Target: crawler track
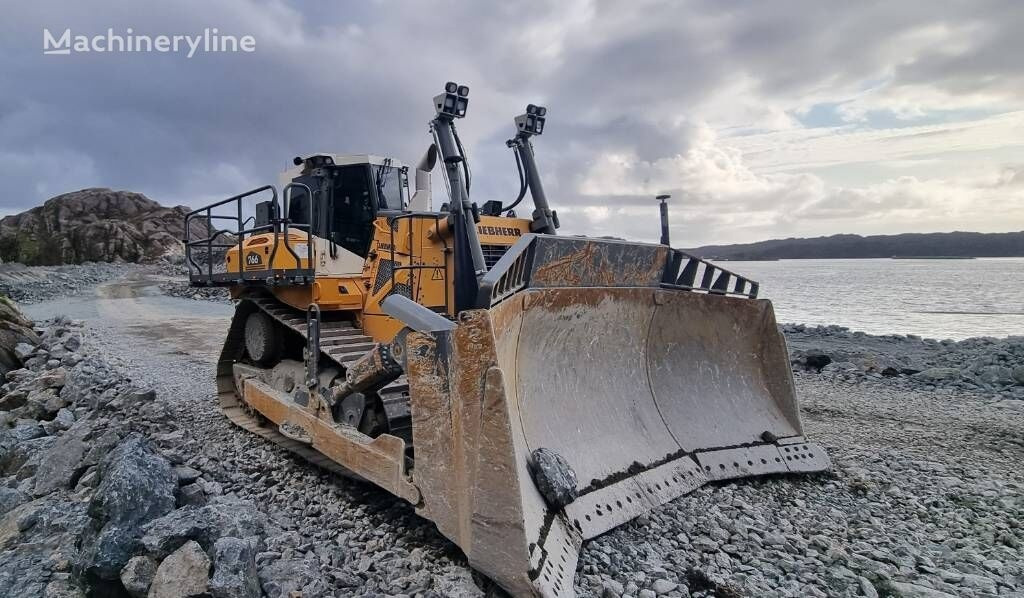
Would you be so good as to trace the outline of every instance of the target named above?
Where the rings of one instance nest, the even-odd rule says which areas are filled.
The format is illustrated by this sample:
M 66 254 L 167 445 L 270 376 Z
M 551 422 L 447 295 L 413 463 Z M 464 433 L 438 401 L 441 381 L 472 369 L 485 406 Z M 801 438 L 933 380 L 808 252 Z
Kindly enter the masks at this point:
M 217 390 L 220 409 L 228 419 L 241 428 L 265 438 L 323 468 L 342 475 L 358 477 L 342 466 L 304 443 L 289 438 L 280 433 L 275 425 L 267 423 L 253 410 L 245 405 L 235 385 L 233 367 L 245 354 L 245 323 L 249 314 L 258 310 L 267 314 L 284 327 L 307 339 L 305 314 L 282 303 L 269 294 L 257 292 L 243 296 L 236 307 L 217 366 Z M 347 364 L 354 362 L 374 345 L 374 341 L 351 323 L 338 321 L 322 323 L 320 330 L 322 363 L 325 358 L 344 373 Z M 403 376 L 379 391 L 392 434 L 406 438 L 406 442 L 411 445 L 411 423 L 409 405 L 408 384 Z

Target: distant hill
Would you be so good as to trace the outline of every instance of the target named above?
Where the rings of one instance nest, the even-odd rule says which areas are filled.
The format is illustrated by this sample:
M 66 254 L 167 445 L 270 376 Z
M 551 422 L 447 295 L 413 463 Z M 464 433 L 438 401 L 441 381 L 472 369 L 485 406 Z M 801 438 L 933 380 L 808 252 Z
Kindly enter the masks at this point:
M 1024 257 L 1024 231 L 1008 233 L 986 233 L 964 232 L 936 233 L 909 233 L 905 234 L 865 236 L 846 234 L 812 238 L 796 238 L 778 239 L 746 244 L 724 245 L 710 245 L 687 250 L 696 255 L 710 259 L 751 260 L 794 259 L 851 258 L 929 257 Z
M 6 262 L 15 261 L 31 265 L 53 265 L 94 261 L 142 261 L 182 251 L 180 239 L 184 237 L 184 217 L 191 209 L 184 206 L 167 208 L 139 193 L 101 188 L 90 188 L 57 196 L 48 200 L 42 205 L 22 213 L 0 218 L 0 259 Z

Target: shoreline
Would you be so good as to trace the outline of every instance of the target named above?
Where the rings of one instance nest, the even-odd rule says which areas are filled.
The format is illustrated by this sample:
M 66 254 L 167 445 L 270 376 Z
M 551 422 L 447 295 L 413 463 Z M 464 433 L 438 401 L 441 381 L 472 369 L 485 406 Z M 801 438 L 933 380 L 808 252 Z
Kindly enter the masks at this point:
M 830 380 L 852 383 L 867 379 L 882 380 L 900 387 L 929 391 L 955 389 L 1024 401 L 1024 336 L 991 337 L 981 336 L 960 340 L 927 338 L 912 334 L 870 334 L 838 325 L 811 325 L 796 323 L 780 323 L 779 328 L 786 337 L 792 370 L 819 375 Z M 126 276 L 139 277 L 152 283 L 153 292 L 181 299 L 230 304 L 230 299 L 225 289 L 200 289 L 189 287 L 182 271 L 182 265 L 167 259 L 148 264 L 89 263 L 78 265 L 29 267 L 18 264 L 0 264 L 0 292 L 23 304 L 72 298 L 88 292 L 103 282 Z

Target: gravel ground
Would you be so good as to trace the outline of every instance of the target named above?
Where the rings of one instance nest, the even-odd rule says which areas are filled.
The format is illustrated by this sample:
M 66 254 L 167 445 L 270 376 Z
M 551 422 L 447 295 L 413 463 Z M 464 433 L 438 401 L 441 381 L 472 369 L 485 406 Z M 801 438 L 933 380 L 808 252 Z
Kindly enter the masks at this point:
M 1002 338 L 980 337 L 961 341 L 928 339 L 912 335 L 869 335 L 838 326 L 810 327 L 785 323 L 781 327 L 787 338 L 793 364 L 799 368 L 820 373 L 824 378 L 842 383 L 870 378 L 886 381 L 901 388 L 948 392 L 958 390 L 1024 400 L 1024 335 Z
M 57 297 L 69 297 L 90 291 L 98 284 L 146 267 L 133 264 L 89 263 L 75 265 L 36 267 L 29 267 L 16 263 L 0 264 L 0 295 L 5 295 L 20 303 L 33 303 Z
M 232 302 L 227 288 L 209 287 L 193 287 L 185 280 L 168 280 L 159 285 L 161 292 L 169 296 L 201 301 L 210 301 L 228 304 Z
M 585 545 L 575 585 L 579 596 L 925 596 L 1024 596 L 1024 402 L 989 393 L 973 393 L 961 388 L 902 388 L 884 377 L 796 374 L 808 436 L 828 448 L 837 466 L 833 474 L 752 480 L 704 487 Z M 87 320 L 83 343 L 140 383 L 154 386 L 186 430 L 180 441 L 184 461 L 220 486 L 222 493 L 255 500 L 279 530 L 256 559 L 265 589 L 281 590 L 286 583 L 307 597 L 405 595 L 478 596 L 482 594 L 458 550 L 404 504 L 369 486 L 328 475 L 232 426 L 213 408 L 213 365 L 231 307 L 210 302 L 189 302 L 107 290 L 100 308 L 86 300 L 38 305 L 29 315 L 60 309 Z

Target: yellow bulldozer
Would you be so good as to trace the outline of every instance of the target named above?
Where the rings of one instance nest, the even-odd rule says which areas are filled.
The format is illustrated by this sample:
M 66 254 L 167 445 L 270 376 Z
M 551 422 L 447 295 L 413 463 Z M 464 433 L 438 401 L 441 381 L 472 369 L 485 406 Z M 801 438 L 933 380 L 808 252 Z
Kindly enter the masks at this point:
M 405 500 L 463 550 L 471 565 L 514 596 L 570 597 L 581 543 L 712 481 L 778 473 L 822 471 L 831 465 L 823 448 L 804 439 L 784 338 L 778 331 L 771 303 L 758 297 L 757 283 L 662 243 L 654 244 L 558 235 L 559 219 L 545 195 L 530 141 L 545 131 L 546 108 L 532 105 L 515 120 L 515 136 L 507 142 L 517 159 L 520 194 L 510 206 L 491 200 L 480 206 L 470 200 L 471 172 L 454 123 L 467 114 L 469 89 L 450 82 L 434 100 L 433 142 L 414 170 L 386 156 L 318 154 L 294 158 L 294 167 L 283 174 L 281 191 L 268 185 L 196 210 L 187 216 L 186 258 L 192 285 L 228 287 L 237 306 L 216 371 L 220 408 L 231 421 L 339 474 L 366 480 Z M 449 201 L 433 210 L 429 174 L 440 159 Z M 515 214 L 528 189 L 535 207 L 528 219 Z

